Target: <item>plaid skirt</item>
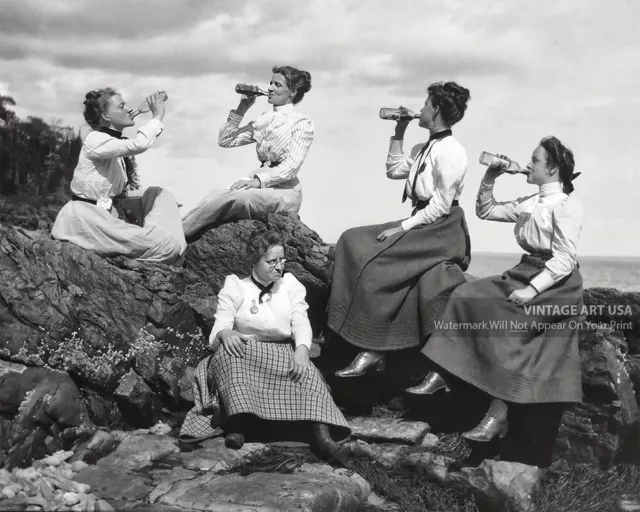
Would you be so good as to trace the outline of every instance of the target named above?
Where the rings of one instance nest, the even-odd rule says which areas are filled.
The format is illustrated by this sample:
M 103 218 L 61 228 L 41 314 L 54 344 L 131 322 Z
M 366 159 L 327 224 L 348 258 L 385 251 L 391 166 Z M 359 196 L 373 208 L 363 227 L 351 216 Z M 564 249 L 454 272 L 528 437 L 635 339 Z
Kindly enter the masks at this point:
M 333 439 L 341 440 L 349 436 L 350 429 L 346 420 L 335 404 L 324 380 L 317 368 L 312 363 L 305 378 L 295 384 L 289 377 L 293 348 L 291 342 L 264 342 L 249 340 L 246 344 L 245 357 L 241 358 L 230 355 L 221 346 L 212 357 L 211 366 L 215 385 L 228 417 L 243 413 L 252 414 L 267 420 L 307 421 L 329 424 Z
M 422 353 L 449 372 L 494 397 L 518 403 L 582 402 L 581 363 L 578 345 L 579 330 L 584 320 L 582 313 L 583 298 L 582 278 L 578 268 L 558 283 L 540 294 L 524 306 L 506 300 L 513 291 L 527 286 L 531 278 L 543 269 L 545 261 L 538 256 L 524 255 L 518 265 L 503 274 L 466 283 L 457 288 L 451 296 L 437 330 L 422 349 Z
M 381 351 L 392 351 L 420 346 L 433 330 L 445 307 L 449 295 L 458 286 L 466 282 L 463 272 L 470 263 L 470 243 L 464 212 L 459 206 L 453 206 L 449 214 L 433 223 L 399 233 L 382 242 L 377 242 L 377 236 L 386 229 L 398 226 L 399 222 L 353 228 L 343 233 L 336 246 L 334 269 L 328 308 L 328 327 L 350 344 L 363 349 Z

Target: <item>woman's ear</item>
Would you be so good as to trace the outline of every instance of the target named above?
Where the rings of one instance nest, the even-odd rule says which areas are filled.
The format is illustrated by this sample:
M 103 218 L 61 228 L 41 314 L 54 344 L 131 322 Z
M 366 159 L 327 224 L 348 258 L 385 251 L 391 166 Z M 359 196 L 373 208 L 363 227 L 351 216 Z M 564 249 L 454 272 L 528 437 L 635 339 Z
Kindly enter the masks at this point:
M 549 168 L 551 169 L 547 168 L 547 173 L 549 176 L 553 176 L 557 173 L 559 172 L 559 167 L 555 166 L 557 167 Z
M 100 115 L 100 118 L 105 121 L 106 121 L 109 126 L 111 123 L 110 116 L 104 112 L 103 111 Z

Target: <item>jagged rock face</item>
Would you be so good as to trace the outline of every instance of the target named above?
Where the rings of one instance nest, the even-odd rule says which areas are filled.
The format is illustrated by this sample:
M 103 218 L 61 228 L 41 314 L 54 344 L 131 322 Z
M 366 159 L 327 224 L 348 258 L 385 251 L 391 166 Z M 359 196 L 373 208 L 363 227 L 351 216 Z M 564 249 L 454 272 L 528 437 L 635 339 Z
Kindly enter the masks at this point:
M 0 225 L 0 301 L 1 357 L 38 366 L 47 365 L 68 371 L 73 377 L 93 388 L 113 393 L 122 376 L 133 367 L 157 389 L 163 387 L 174 402 L 179 402 L 189 386 L 170 375 L 194 367 L 205 351 L 217 303 L 216 295 L 228 274 L 248 275 L 251 265 L 245 257 L 245 244 L 258 221 L 241 221 L 210 232 L 188 248 L 186 268 L 180 269 L 158 264 L 141 263 L 121 257 L 105 258 L 67 243 Z M 307 287 L 309 303 L 313 306 L 315 327 L 319 328 L 326 304 L 330 262 L 326 256 L 329 249 L 314 232 L 292 217 L 274 216 L 272 228 L 291 236 L 291 243 L 287 251 L 288 269 Z M 167 353 L 181 361 L 164 360 Z
M 196 363 L 207 351 L 207 338 L 214 320 L 217 295 L 227 274 L 248 275 L 252 264 L 246 258 L 245 245 L 253 230 L 264 222 L 246 220 L 213 229 L 187 248 L 185 268 L 137 262 L 122 257 L 104 258 L 64 242 L 52 240 L 46 232 L 30 232 L 0 224 L 0 359 L 65 371 L 77 386 L 89 419 L 98 425 L 112 425 L 121 422 L 149 427 L 163 410 L 186 410 L 192 402 L 191 384 Z M 629 305 L 622 313 L 605 309 L 589 319 L 594 322 L 628 321 L 628 327 L 617 333 L 598 329 L 582 333 L 584 403 L 559 414 L 555 430 L 544 430 L 555 456 L 575 462 L 588 461 L 607 465 L 624 459 L 624 452 L 638 457 L 638 394 L 634 388 L 640 381 L 640 294 L 593 288 L 585 292 L 585 305 Z M 422 358 L 399 354 L 392 356 L 386 374 L 375 376 L 375 382 L 362 378 L 349 381 L 350 399 L 330 375 L 337 365 L 348 362 L 353 353 L 328 341 L 318 364 L 324 371 L 338 401 L 350 414 L 364 414 L 362 407 L 391 400 L 393 410 L 406 410 L 418 420 L 426 410 L 438 410 L 421 402 L 413 407 L 401 390 L 419 381 L 426 371 Z M 334 248 L 294 217 L 274 215 L 267 220 L 272 228 L 288 237 L 287 268 L 306 286 L 312 325 L 316 335 L 324 330 Z M 534 438 L 543 437 L 534 427 L 538 413 L 523 409 L 520 423 L 528 427 L 518 433 L 518 420 L 514 422 L 512 433 L 517 445 L 530 445 L 533 452 L 541 452 Z M 0 434 L 9 432 L 16 413 L 13 401 L 0 418 Z M 453 403 L 442 417 L 453 423 L 456 415 L 471 413 L 472 408 Z M 43 446 L 48 433 L 39 424 L 34 427 L 32 441 Z M 479 417 L 454 426 L 456 431 L 472 428 Z M 438 418 L 426 418 L 435 431 L 441 431 Z M 149 411 L 148 418 L 134 414 L 140 406 Z
M 57 369 L 68 373 L 80 387 L 91 419 L 99 425 L 112 424 L 120 419 L 137 426 L 149 426 L 155 422 L 162 406 L 175 410 L 190 408 L 193 399 L 191 389 L 194 368 L 208 350 L 207 339 L 214 320 L 218 292 L 227 274 L 248 275 L 251 266 L 246 257 L 245 245 L 253 230 L 263 223 L 256 221 L 241 221 L 211 231 L 188 248 L 185 268 L 139 262 L 122 257 L 104 258 L 68 243 L 52 240 L 47 232 L 32 232 L 0 224 L 0 358 L 32 366 Z M 319 333 L 324 317 L 331 261 L 327 256 L 332 248 L 322 242 L 317 234 L 292 217 L 275 215 L 269 221 L 273 229 L 287 235 L 291 242 L 287 249 L 288 269 L 307 287 L 313 326 Z M 140 404 L 150 414 L 141 416 L 136 409 Z

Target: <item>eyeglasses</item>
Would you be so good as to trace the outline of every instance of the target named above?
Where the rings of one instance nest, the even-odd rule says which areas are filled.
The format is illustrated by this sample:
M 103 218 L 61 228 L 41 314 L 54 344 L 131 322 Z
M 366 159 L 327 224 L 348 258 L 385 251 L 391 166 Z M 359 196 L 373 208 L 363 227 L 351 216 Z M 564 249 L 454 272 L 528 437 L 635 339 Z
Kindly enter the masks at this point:
M 266 262 L 269 266 L 271 269 L 275 268 L 278 264 L 283 265 L 288 261 L 284 258 L 275 258 L 277 259 L 267 260 Z

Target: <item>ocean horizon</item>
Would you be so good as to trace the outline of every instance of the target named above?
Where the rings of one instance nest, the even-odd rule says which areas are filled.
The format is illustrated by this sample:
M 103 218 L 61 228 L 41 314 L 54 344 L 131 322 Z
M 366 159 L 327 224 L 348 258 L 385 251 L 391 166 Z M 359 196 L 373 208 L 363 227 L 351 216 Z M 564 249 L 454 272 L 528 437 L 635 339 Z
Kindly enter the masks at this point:
M 578 258 L 580 269 L 584 283 L 584 288 L 602 287 L 613 288 L 630 292 L 640 292 L 640 257 L 626 256 L 583 256 Z M 467 273 L 476 277 L 484 277 L 499 274 L 516 265 L 520 260 L 522 253 L 508 253 L 472 252 L 471 263 Z

